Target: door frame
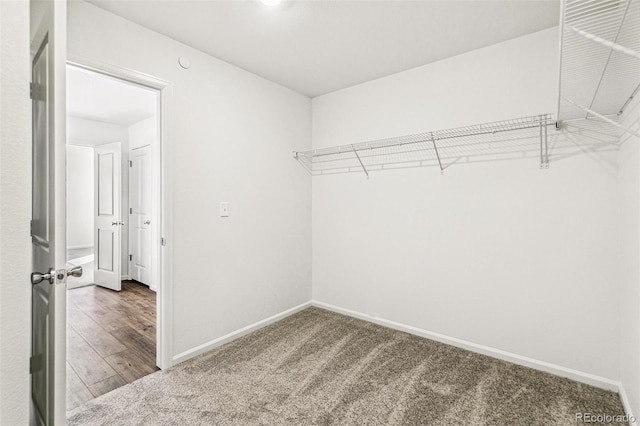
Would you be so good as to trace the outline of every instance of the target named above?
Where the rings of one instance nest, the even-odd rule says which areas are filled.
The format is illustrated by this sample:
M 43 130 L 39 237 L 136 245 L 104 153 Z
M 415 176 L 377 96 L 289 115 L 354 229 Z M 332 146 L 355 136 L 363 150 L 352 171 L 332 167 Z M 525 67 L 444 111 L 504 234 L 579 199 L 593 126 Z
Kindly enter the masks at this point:
M 173 86 L 171 82 L 138 71 L 112 65 L 81 56 L 68 54 L 66 64 L 76 67 L 108 76 L 153 89 L 158 91 L 160 96 L 158 116 L 159 122 L 158 155 L 152 159 L 158 167 L 153 179 L 152 190 L 159 201 L 159 207 L 157 211 L 159 215 L 158 225 L 153 231 L 153 240 L 157 245 L 159 253 L 157 257 L 158 261 L 151 276 L 158 277 L 157 284 L 156 320 L 157 329 L 156 362 L 158 367 L 165 370 L 173 365 L 172 343 L 173 329 L 173 268 L 172 233 L 171 196 L 172 192 L 171 165 L 171 158 L 169 154 L 169 136 L 171 132 L 170 107 L 172 102 Z

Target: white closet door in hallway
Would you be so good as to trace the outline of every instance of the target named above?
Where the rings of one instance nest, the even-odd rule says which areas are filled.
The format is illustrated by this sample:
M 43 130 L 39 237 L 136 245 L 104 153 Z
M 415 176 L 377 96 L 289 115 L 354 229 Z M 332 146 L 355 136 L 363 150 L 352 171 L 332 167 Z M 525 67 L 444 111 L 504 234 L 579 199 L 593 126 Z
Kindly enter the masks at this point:
M 147 145 L 130 151 L 130 175 L 129 179 L 130 185 L 129 195 L 130 217 L 129 245 L 130 249 L 129 268 L 131 278 L 144 284 L 151 286 L 151 242 L 152 230 L 151 173 L 151 147 Z
M 95 192 L 94 202 L 95 210 L 95 224 L 94 251 L 95 255 L 94 268 L 94 279 L 96 284 L 117 291 L 121 291 L 121 266 L 120 262 L 121 244 L 121 231 L 123 223 L 121 219 L 120 203 L 121 197 L 121 146 L 120 142 L 116 142 L 97 146 L 94 151 L 95 164 L 94 168 Z

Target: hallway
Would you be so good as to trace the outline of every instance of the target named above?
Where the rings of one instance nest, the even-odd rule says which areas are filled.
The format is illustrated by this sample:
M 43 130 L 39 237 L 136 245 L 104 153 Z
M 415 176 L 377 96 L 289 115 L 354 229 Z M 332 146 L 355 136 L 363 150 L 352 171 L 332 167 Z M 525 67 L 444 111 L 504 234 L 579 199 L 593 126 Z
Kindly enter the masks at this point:
M 67 410 L 77 407 L 94 398 L 158 370 L 156 366 L 156 294 L 147 287 L 134 281 L 122 281 L 122 292 L 116 292 L 96 286 L 91 286 L 68 290 L 67 295 Z

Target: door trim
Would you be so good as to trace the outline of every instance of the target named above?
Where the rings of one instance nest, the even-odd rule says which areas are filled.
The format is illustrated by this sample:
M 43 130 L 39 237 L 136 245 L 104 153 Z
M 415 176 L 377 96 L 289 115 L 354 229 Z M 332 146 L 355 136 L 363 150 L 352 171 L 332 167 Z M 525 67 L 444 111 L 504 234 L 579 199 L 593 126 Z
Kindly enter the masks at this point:
M 155 227 L 153 238 L 159 248 L 158 263 L 155 268 L 155 276 L 159 277 L 157 288 L 157 352 L 156 363 L 162 369 L 166 369 L 174 365 L 172 353 L 173 319 L 173 252 L 172 248 L 173 236 L 173 231 L 171 211 L 171 198 L 173 183 L 171 178 L 172 162 L 169 152 L 169 137 L 172 133 L 171 110 L 173 91 L 173 83 L 138 71 L 116 66 L 77 55 L 67 54 L 67 64 L 80 68 L 116 78 L 159 91 L 160 97 L 158 117 L 160 123 L 159 134 L 159 178 L 160 185 L 153 185 L 153 190 L 160 201 L 159 211 L 160 217 L 160 226 Z M 167 242 L 163 247 L 160 243 L 161 237 Z M 157 182 L 158 174 L 153 181 Z

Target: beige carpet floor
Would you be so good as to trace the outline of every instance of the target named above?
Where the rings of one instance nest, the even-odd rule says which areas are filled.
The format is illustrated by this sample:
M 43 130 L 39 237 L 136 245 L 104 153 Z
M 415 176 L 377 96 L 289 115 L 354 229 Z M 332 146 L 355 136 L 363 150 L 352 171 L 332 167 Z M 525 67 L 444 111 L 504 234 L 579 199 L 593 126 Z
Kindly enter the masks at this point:
M 426 425 L 576 425 L 576 413 L 623 415 L 623 408 L 617 394 L 450 346 L 316 308 L 309 308 L 294 315 L 168 370 L 155 373 L 100 397 L 68 413 L 68 423 L 75 425 Z

